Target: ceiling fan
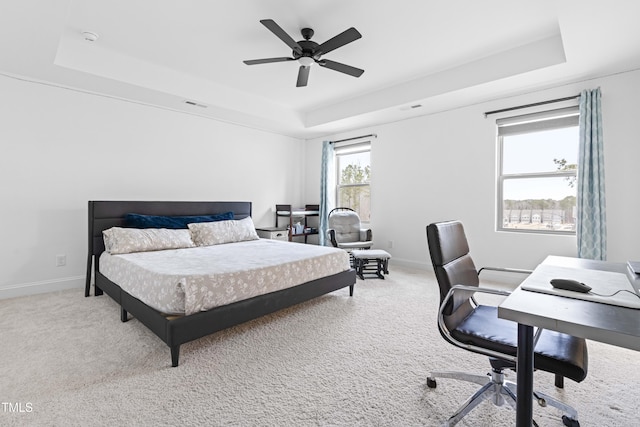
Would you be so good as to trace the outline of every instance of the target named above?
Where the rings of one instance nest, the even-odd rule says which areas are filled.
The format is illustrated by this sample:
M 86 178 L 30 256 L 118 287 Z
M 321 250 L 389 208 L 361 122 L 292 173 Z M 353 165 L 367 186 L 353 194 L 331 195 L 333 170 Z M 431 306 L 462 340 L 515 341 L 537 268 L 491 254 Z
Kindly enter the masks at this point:
M 310 28 L 302 28 L 301 33 L 304 40 L 296 42 L 274 21 L 270 19 L 260 20 L 263 25 L 273 33 L 292 49 L 292 57 L 279 57 L 242 61 L 248 65 L 253 65 L 277 62 L 293 61 L 297 61 L 301 64 L 299 70 L 296 87 L 302 87 L 307 85 L 311 65 L 315 62 L 320 66 L 353 76 L 358 77 L 365 71 L 342 63 L 320 58 L 321 56 L 358 39 L 363 37 L 356 29 L 352 27 L 321 44 L 315 42 L 310 40 L 315 32 Z

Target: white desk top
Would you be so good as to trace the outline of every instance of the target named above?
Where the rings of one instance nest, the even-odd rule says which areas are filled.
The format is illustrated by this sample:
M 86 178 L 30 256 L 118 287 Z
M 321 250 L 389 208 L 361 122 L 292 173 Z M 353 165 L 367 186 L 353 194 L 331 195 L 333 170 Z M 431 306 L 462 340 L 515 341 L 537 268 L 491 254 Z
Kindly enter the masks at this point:
M 520 286 L 498 306 L 498 317 L 532 326 L 561 332 L 580 337 L 640 351 L 640 310 L 536 292 L 526 291 Z M 636 289 L 640 289 L 640 279 L 627 270 L 625 263 L 613 263 L 561 257 L 548 257 L 540 266 L 554 266 L 576 268 L 583 270 L 609 271 L 626 274 L 627 280 Z M 535 277 L 537 268 L 530 277 Z
M 640 295 L 636 293 L 626 274 L 608 271 L 592 270 L 577 268 L 542 264 L 537 267 L 534 273 L 527 277 L 521 284 L 521 288 L 526 291 L 539 292 L 558 296 L 626 307 L 640 310 Z M 582 293 L 554 288 L 550 283 L 553 278 L 572 279 L 584 283 L 593 289 L 588 293 Z

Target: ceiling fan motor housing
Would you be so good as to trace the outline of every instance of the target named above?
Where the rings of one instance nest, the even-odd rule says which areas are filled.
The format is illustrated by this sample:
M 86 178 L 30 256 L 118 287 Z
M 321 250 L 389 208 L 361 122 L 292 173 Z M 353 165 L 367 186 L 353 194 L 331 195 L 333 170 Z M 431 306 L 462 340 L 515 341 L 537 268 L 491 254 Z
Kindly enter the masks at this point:
M 301 57 L 310 57 L 316 60 L 322 55 L 320 54 L 316 55 L 315 52 L 319 44 L 310 40 L 302 40 L 297 42 L 302 49 L 302 54 L 295 51 L 292 52 L 293 57 L 297 60 Z

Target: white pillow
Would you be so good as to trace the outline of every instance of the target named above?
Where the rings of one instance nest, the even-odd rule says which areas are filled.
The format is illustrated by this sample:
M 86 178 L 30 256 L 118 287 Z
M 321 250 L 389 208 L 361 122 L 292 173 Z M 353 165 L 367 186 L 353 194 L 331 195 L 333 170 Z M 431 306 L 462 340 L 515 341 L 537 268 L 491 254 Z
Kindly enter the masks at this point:
M 103 231 L 103 235 L 106 251 L 112 254 L 120 254 L 168 249 L 173 249 L 195 247 L 188 229 L 160 229 L 154 228 L 142 229 L 113 227 Z
M 253 222 L 250 216 L 240 220 L 232 220 L 198 223 L 191 223 L 187 225 L 191 233 L 193 242 L 198 246 L 208 246 L 226 243 L 238 242 L 259 239 Z

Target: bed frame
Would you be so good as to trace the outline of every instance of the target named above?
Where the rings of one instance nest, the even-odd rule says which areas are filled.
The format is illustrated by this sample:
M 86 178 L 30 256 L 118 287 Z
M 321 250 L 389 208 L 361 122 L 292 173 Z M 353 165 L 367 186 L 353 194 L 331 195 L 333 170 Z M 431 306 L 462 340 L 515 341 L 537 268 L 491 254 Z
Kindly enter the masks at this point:
M 353 269 L 296 286 L 194 314 L 175 318 L 169 318 L 131 295 L 100 273 L 99 268 L 99 256 L 105 250 L 102 231 L 115 226 L 124 226 L 124 214 L 135 213 L 151 215 L 208 215 L 232 211 L 236 220 L 251 216 L 251 202 L 216 202 L 176 201 L 163 202 L 153 201 L 88 201 L 88 251 L 86 277 L 85 298 L 90 295 L 91 278 L 93 273 L 96 296 L 106 293 L 121 306 L 121 322 L 127 322 L 129 313 L 153 332 L 170 347 L 172 367 L 178 366 L 180 345 L 230 327 L 294 305 L 348 286 L 352 297 L 357 275 Z

